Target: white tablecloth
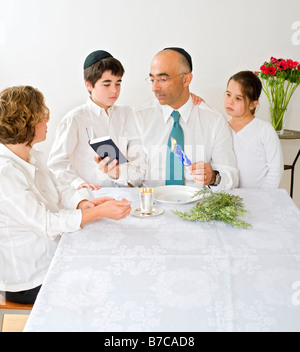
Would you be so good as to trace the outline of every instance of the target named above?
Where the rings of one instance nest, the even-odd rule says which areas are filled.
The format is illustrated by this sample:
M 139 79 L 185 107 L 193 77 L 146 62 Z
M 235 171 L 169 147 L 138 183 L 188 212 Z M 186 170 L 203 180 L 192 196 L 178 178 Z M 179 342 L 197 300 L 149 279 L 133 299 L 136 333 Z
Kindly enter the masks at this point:
M 122 221 L 102 220 L 86 225 L 82 231 L 63 236 L 35 305 L 24 331 L 107 331 L 111 332 L 144 331 L 164 332 L 225 331 L 300 331 L 300 212 L 285 190 L 259 191 L 238 189 L 232 192 L 244 198 L 245 207 L 250 211 L 245 219 L 254 226 L 250 229 L 237 229 L 223 223 L 200 223 L 183 221 L 169 211 L 193 206 L 163 206 L 165 214 L 158 217 L 141 219 L 130 216 Z M 124 189 L 108 188 L 99 190 L 99 196 L 111 195 L 117 199 L 124 197 L 133 201 L 133 207 L 138 206 L 138 189 Z

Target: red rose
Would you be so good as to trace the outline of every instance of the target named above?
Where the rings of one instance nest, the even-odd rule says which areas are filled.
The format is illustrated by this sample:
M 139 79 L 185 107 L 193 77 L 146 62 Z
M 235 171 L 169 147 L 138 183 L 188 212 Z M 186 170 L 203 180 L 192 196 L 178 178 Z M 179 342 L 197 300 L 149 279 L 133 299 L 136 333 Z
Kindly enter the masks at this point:
M 281 70 L 285 70 L 289 68 L 287 63 L 284 59 L 280 59 L 278 64 L 278 68 Z
M 277 71 L 275 67 L 274 66 L 270 66 L 269 68 L 268 66 L 268 74 L 272 75 L 276 75 Z
M 261 66 L 260 69 L 264 74 L 266 69 L 266 68 L 265 64 Z
M 289 59 L 287 60 L 286 61 L 286 62 L 288 66 L 289 69 L 293 69 L 296 68 L 299 64 L 300 63 Z
M 263 73 L 267 75 L 276 75 L 277 71 L 275 67 L 273 66 L 268 66 L 262 65 L 264 66 L 260 66 L 262 67 L 260 68 Z
M 278 64 L 279 61 L 277 61 L 279 60 L 273 57 L 271 57 L 270 61 L 274 64 Z

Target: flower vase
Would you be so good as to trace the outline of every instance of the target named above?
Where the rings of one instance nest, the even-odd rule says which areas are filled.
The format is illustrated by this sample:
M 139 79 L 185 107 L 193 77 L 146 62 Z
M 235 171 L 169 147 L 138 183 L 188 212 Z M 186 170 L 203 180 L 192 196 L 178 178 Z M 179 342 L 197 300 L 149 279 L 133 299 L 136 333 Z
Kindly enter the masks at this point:
M 282 135 L 284 131 L 286 121 L 287 109 L 288 108 L 284 108 L 276 106 L 273 102 L 271 102 L 269 108 L 271 123 L 278 135 Z

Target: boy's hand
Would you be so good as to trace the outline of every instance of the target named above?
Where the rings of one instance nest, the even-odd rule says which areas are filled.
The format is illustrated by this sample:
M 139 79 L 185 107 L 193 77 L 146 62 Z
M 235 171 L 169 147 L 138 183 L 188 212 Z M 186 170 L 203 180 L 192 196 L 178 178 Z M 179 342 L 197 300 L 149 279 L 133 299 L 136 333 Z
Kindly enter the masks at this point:
M 78 186 L 77 190 L 83 189 L 84 188 L 88 188 L 92 190 L 92 191 L 97 190 L 98 190 L 102 187 L 98 186 L 100 185 L 87 183 L 82 183 L 82 184 Z
M 120 176 L 119 165 L 116 165 L 118 161 L 116 160 L 118 159 L 113 160 L 112 162 L 107 165 L 107 163 L 110 159 L 111 158 L 107 157 L 103 159 L 100 158 L 99 155 L 95 155 L 94 159 L 95 161 L 98 165 L 98 169 L 105 174 L 114 179 L 119 179 Z

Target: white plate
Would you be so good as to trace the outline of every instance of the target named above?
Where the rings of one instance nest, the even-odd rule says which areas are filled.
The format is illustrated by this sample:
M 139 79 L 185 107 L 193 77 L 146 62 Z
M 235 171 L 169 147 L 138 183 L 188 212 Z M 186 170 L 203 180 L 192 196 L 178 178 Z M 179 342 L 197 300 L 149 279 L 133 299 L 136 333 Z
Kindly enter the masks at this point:
M 194 198 L 193 197 L 197 191 L 202 190 L 200 189 L 195 187 L 185 186 L 163 186 L 155 188 L 154 196 L 154 200 L 161 203 L 178 204 L 188 204 L 197 201 L 202 197 L 201 195 Z
M 131 215 L 137 217 L 145 218 L 149 217 L 153 217 L 161 215 L 164 213 L 164 210 L 160 208 L 156 207 L 153 207 L 152 212 L 152 214 L 142 214 L 140 208 L 136 208 L 131 211 Z

